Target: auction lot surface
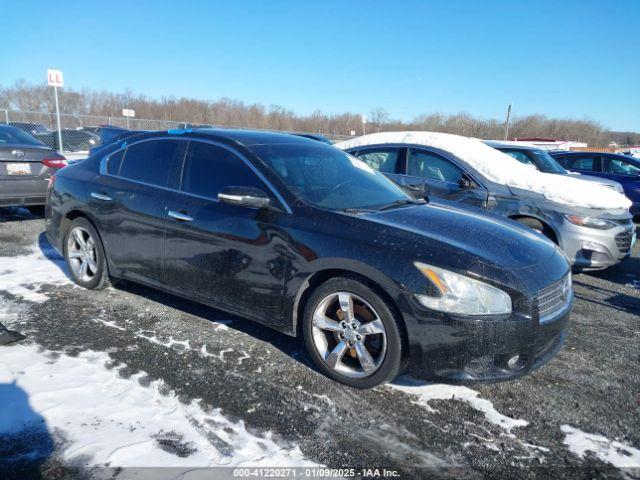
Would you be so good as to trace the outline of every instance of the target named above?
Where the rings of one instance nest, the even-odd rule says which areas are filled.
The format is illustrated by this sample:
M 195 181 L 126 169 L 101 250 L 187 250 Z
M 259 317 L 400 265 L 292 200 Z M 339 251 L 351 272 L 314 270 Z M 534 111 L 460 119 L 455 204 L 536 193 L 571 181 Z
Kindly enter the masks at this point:
M 28 337 L 18 344 L 0 347 L 0 463 L 8 472 L 22 466 L 38 467 L 43 478 L 126 477 L 128 470 L 102 470 L 95 467 L 176 467 L 180 470 L 154 470 L 149 478 L 179 478 L 187 470 L 203 467 L 257 465 L 275 467 L 322 465 L 355 469 L 355 476 L 375 468 L 396 472 L 401 479 L 443 476 L 454 478 L 640 478 L 640 253 L 636 245 L 633 257 L 605 272 L 575 275 L 576 302 L 564 350 L 545 367 L 518 381 L 469 388 L 429 384 L 405 377 L 369 391 L 356 391 L 332 382 L 314 369 L 301 339 L 293 339 L 225 313 L 126 282 L 98 292 L 76 288 L 66 276 L 64 263 L 43 238 L 44 221 L 21 209 L 0 209 L 0 322 Z

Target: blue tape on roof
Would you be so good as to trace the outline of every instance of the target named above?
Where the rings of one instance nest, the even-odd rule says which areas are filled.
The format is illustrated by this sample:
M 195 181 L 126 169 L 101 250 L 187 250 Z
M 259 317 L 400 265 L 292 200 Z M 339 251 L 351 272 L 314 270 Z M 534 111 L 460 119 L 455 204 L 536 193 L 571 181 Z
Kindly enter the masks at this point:
M 174 135 L 181 135 L 187 133 L 191 133 L 192 130 L 190 129 L 171 129 L 166 133 Z

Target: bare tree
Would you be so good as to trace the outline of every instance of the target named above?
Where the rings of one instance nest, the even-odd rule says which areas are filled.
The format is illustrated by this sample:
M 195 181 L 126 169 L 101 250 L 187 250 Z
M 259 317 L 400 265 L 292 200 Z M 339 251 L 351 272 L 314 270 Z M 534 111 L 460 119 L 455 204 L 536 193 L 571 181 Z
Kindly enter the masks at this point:
M 338 136 L 349 136 L 352 131 L 360 132 L 361 126 L 361 115 L 354 113 L 326 114 L 318 109 L 309 115 L 298 115 L 293 111 L 278 105 L 247 104 L 239 100 L 224 98 L 213 100 L 198 100 L 190 98 L 163 97 L 156 99 L 128 90 L 121 93 L 83 89 L 79 91 L 64 87 L 60 92 L 60 105 L 63 113 L 78 115 L 92 115 L 120 117 L 122 108 L 132 108 L 136 110 L 136 117 L 171 121 L 278 130 L 315 132 Z M 594 146 L 606 146 L 612 141 L 622 144 L 640 144 L 640 132 L 611 132 L 594 120 L 556 119 L 537 114 L 514 118 L 510 130 L 511 137 L 535 137 L 582 141 Z M 482 119 L 465 112 L 453 114 L 431 113 L 419 115 L 409 122 L 392 119 L 386 109 L 379 107 L 370 112 L 368 120 L 373 131 L 421 130 L 451 133 L 486 139 L 499 139 L 503 130 L 503 121 L 496 119 Z M 0 108 L 24 111 L 39 112 L 47 119 L 53 111 L 53 101 L 51 89 L 44 84 L 30 84 L 22 80 L 9 87 L 0 86 Z

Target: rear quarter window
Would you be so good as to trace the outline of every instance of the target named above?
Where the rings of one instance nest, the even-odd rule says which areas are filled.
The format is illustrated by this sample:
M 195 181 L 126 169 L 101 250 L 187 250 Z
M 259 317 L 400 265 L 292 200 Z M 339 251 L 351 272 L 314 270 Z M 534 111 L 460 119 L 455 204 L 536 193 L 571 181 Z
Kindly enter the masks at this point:
M 106 170 L 108 174 L 113 175 L 118 175 L 120 170 L 121 165 L 125 150 L 119 150 L 110 156 L 107 161 L 107 166 Z

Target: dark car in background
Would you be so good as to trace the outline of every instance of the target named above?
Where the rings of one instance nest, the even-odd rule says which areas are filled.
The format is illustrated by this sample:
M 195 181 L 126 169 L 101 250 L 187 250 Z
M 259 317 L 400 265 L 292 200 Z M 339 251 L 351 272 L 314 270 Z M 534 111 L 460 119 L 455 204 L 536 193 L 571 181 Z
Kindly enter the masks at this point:
M 538 170 L 547 173 L 559 175 L 570 175 L 581 180 L 597 183 L 612 189 L 620 193 L 624 193 L 622 186 L 617 182 L 607 179 L 594 176 L 573 173 L 567 170 L 546 150 L 538 148 L 533 146 L 519 145 L 511 143 L 505 143 L 493 141 L 485 141 L 484 143 L 514 158 L 524 164 L 534 167 Z
M 333 142 L 324 136 L 320 134 L 311 133 L 299 132 L 291 132 L 292 135 L 294 135 L 307 138 L 318 141 L 325 144 L 329 145 L 333 145 Z
M 42 134 L 52 131 L 43 124 L 29 122 L 9 121 L 8 125 L 18 128 L 30 134 L 31 135 Z
M 46 188 L 52 173 L 67 165 L 65 158 L 49 147 L 43 144 L 21 129 L 6 125 L 0 125 L 0 206 L 27 206 L 35 213 L 40 213 L 45 201 Z
M 102 142 L 98 145 L 89 149 L 89 156 L 93 155 L 109 147 L 113 143 L 117 142 L 122 141 L 137 134 L 144 133 L 144 131 L 130 130 L 120 130 L 119 131 L 109 132 L 109 134 L 101 136 Z
M 583 174 L 611 180 L 621 184 L 625 194 L 632 202 L 630 213 L 635 216 L 640 216 L 640 159 L 625 155 L 610 153 L 579 151 L 559 151 L 550 153 L 566 169 Z
M 351 147 L 346 150 L 389 177 L 416 198 L 442 199 L 481 209 L 516 221 L 540 233 L 561 247 L 576 269 L 596 270 L 614 265 L 630 256 L 635 239 L 635 228 L 628 212 L 594 210 L 552 202 L 528 190 L 515 189 L 489 179 L 480 171 L 450 152 L 421 144 L 395 143 L 382 143 Z
M 100 144 L 100 137 L 97 135 L 88 131 L 73 129 L 62 129 L 61 132 L 63 148 L 64 152 L 74 152 L 87 151 L 91 148 Z M 53 149 L 60 151 L 59 140 L 57 131 L 49 131 L 51 132 L 34 134 L 35 138 Z
M 46 217 L 47 238 L 64 255 L 74 282 L 86 288 L 103 288 L 112 277 L 131 280 L 241 315 L 293 336 L 303 336 L 311 357 L 325 374 L 352 387 L 368 388 L 389 380 L 406 368 L 414 375 L 451 382 L 504 380 L 520 376 L 546 363 L 561 347 L 573 300 L 570 266 L 565 256 L 548 240 L 512 222 L 411 198 L 383 175 L 340 149 L 298 136 L 243 130 L 185 130 L 143 133 L 60 171 L 49 190 Z

